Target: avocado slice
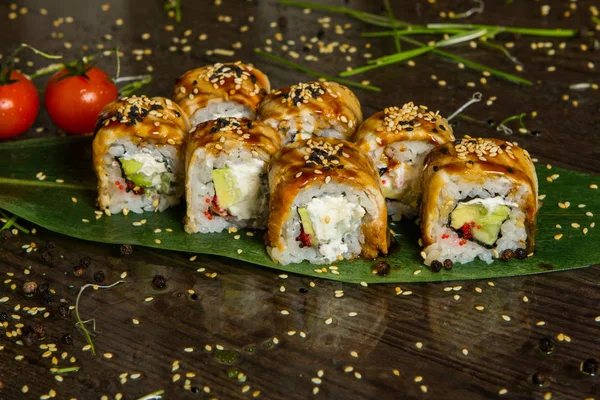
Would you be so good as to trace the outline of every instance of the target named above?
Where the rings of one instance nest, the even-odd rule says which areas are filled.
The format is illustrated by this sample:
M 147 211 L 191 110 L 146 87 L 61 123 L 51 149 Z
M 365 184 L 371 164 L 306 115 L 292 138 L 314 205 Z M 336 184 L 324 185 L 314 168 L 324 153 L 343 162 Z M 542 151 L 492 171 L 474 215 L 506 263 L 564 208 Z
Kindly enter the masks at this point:
M 311 219 L 306 207 L 298 207 L 297 211 L 300 217 L 303 229 L 305 234 L 309 235 L 311 242 L 312 246 L 314 246 L 318 243 L 312 223 Z
M 502 224 L 508 217 L 510 209 L 507 205 L 498 205 L 491 211 L 482 204 L 475 203 L 473 204 L 459 204 L 452 212 L 450 216 L 451 221 L 450 226 L 456 230 L 460 230 L 465 224 L 472 224 L 470 232 L 473 239 L 490 246 L 494 244 L 498 238 Z
M 152 178 L 142 173 L 136 173 L 138 174 L 129 175 L 128 174 L 127 179 L 134 183 L 135 185 L 144 187 L 151 186 L 152 184 Z
M 142 167 L 143 163 L 133 159 L 131 159 L 127 160 L 122 157 L 118 159 L 121 164 L 121 166 L 125 175 L 128 176 L 136 174 Z
M 396 200 L 401 198 L 403 196 L 402 195 L 401 191 L 396 191 L 391 187 L 386 186 L 382 184 L 381 186 L 382 188 L 382 193 L 384 197 L 388 199 L 392 199 Z
M 213 182 L 218 201 L 219 207 L 227 209 L 238 202 L 239 202 L 241 195 L 241 191 L 236 186 L 235 180 L 229 168 L 214 169 L 212 173 Z

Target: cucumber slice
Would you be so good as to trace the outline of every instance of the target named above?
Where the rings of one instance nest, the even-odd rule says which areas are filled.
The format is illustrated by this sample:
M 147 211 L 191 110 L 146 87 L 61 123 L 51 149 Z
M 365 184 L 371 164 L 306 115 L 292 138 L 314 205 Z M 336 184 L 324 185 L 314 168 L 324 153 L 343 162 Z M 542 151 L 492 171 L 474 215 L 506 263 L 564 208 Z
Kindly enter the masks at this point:
M 508 217 L 510 211 L 510 207 L 503 205 L 496 205 L 491 211 L 482 204 L 474 203 L 476 204 L 459 204 L 452 212 L 450 216 L 450 226 L 456 230 L 461 230 L 466 223 L 470 228 L 469 233 L 472 238 L 482 243 L 490 246 L 494 244 L 498 238 L 502 224 Z
M 311 246 L 316 246 L 318 243 L 312 223 L 310 216 L 306 207 L 298 207 L 297 211 L 300 217 L 303 229 L 305 234 L 309 235 L 311 242 Z
M 152 178 L 147 176 L 147 175 L 140 173 L 137 174 L 130 175 L 129 174 L 128 179 L 136 185 L 138 186 L 147 187 L 152 185 Z
M 127 176 L 133 175 L 139 172 L 143 165 L 143 163 L 133 159 L 131 159 L 127 160 L 122 157 L 118 159 L 120 163 L 124 173 Z
M 229 168 L 223 168 L 221 169 L 213 169 L 212 174 L 213 182 L 218 201 L 219 207 L 227 209 L 238 202 L 239 202 L 241 195 L 241 191 L 236 186 L 235 180 Z

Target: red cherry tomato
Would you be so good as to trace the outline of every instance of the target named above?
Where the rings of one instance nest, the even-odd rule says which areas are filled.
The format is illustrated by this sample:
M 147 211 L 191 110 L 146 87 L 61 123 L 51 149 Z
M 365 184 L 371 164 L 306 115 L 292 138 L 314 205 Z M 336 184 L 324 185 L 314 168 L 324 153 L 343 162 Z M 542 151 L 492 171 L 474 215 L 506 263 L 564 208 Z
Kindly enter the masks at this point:
M 94 132 L 96 121 L 103 107 L 118 98 L 118 90 L 108 74 L 96 67 L 92 67 L 82 75 L 73 75 L 72 71 L 65 69 L 59 71 L 52 76 L 46 88 L 45 95 L 45 105 L 52 120 L 60 129 L 70 134 L 82 134 Z
M 0 83 L 0 139 L 6 139 L 23 133 L 29 129 L 33 124 L 39 111 L 39 96 L 36 88 L 29 78 L 18 72 L 12 71 L 10 75 L 10 80 L 15 82 L 3 84 Z

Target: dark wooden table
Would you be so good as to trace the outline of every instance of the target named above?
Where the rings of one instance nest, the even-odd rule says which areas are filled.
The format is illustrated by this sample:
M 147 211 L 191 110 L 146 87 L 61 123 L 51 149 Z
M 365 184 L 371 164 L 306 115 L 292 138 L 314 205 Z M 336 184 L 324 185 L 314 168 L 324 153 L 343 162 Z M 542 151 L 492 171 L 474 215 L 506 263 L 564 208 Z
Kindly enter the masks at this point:
M 8 313 L 7 329 L 0 328 L 0 399 L 38 398 L 50 393 L 61 399 L 137 398 L 164 389 L 164 398 L 248 398 L 291 399 L 316 398 L 347 399 L 443 398 L 448 399 L 599 399 L 598 378 L 581 373 L 579 364 L 589 358 L 600 359 L 600 270 L 598 266 L 567 272 L 485 281 L 359 286 L 297 276 L 279 277 L 278 272 L 222 258 L 199 255 L 192 263 L 185 254 L 136 248 L 129 257 L 120 256 L 119 247 L 76 240 L 39 229 L 35 235 L 21 234 L 0 242 L 0 300 L 1 312 Z M 183 22 L 177 23 L 164 14 L 161 1 L 106 1 L 76 1 L 21 0 L 14 11 L 8 1 L 0 1 L 0 35 L 5 55 L 21 41 L 74 58 L 82 53 L 82 46 L 110 48 L 119 45 L 124 53 L 123 75 L 152 73 L 154 81 L 147 94 L 169 95 L 175 78 L 188 69 L 218 61 L 239 59 L 254 63 L 269 75 L 274 88 L 305 80 L 309 77 L 254 55 L 253 48 L 270 46 L 274 53 L 289 58 L 290 49 L 301 55 L 298 62 L 330 75 L 365 63 L 365 52 L 377 57 L 395 51 L 390 38 L 366 40 L 359 33 L 372 29 L 350 17 L 283 7 L 270 0 L 184 1 Z M 458 120 L 457 134 L 503 136 L 486 123 L 526 111 L 528 129 L 541 132 L 538 136 L 516 133 L 512 136 L 542 162 L 594 173 L 600 172 L 600 94 L 597 89 L 571 90 L 569 86 L 580 82 L 600 84 L 598 35 L 590 21 L 592 1 L 487 1 L 484 14 L 471 17 L 468 22 L 537 27 L 579 28 L 585 31 L 580 38 L 564 39 L 500 36 L 500 43 L 515 42 L 512 52 L 524 65 L 523 76 L 535 82 L 533 87 L 521 87 L 490 76 L 482 83 L 482 74 L 430 55 L 419 57 L 414 68 L 402 63 L 357 77 L 384 88 L 381 94 L 357 90 L 366 116 L 386 106 L 414 100 L 448 115 L 479 90 L 486 99 L 465 112 L 480 122 Z M 83 319 L 95 318 L 97 356 L 83 350 L 86 340 L 75 326 L 74 311 L 65 315 L 63 303 L 73 307 L 78 290 L 102 271 L 105 283 L 115 282 L 126 272 L 127 284 L 108 290 L 84 292 L 80 307 Z M 438 16 L 441 11 L 466 11 L 472 2 L 391 1 L 397 17 L 415 23 L 449 21 Z M 463 45 L 451 51 L 479 62 L 517 74 L 512 63 L 498 52 Z M 303 50 L 301 36 L 356 46 L 356 53 L 341 52 L 338 45 L 331 54 Z M 45 329 L 46 337 L 23 346 L 23 338 L 6 336 L 20 325 L 23 331 L 38 324 Z M 50 286 L 53 298 L 25 297 L 22 286 L 26 280 Z M 42 111 L 34 128 L 21 138 L 59 134 Z M 333 1 L 329 4 L 383 13 L 380 1 Z M 36 56 L 24 55 L 20 64 L 27 73 L 48 63 Z M 80 366 L 79 372 L 65 374 L 63 382 L 56 381 L 50 369 Z M 230 49 L 237 42 L 234 56 L 208 55 L 210 49 Z M 157 273 L 166 277 L 166 289 L 156 290 L 151 281 Z M 72 270 L 84 256 L 91 262 L 79 277 Z M 551 339 L 552 350 L 548 355 L 538 348 L 541 338 Z M 98 61 L 106 69 L 114 68 L 113 58 Z M 38 250 L 27 253 L 23 246 L 35 242 Z M 301 60 L 308 53 L 320 58 L 318 62 Z M 55 344 L 57 351 L 47 356 L 46 344 Z M 542 5 L 551 5 L 549 16 L 541 16 Z M 395 295 L 397 285 L 413 295 Z M 135 59 L 137 51 L 149 53 Z M 208 277 L 199 267 L 217 276 Z M 337 24 L 345 33 L 335 33 Z

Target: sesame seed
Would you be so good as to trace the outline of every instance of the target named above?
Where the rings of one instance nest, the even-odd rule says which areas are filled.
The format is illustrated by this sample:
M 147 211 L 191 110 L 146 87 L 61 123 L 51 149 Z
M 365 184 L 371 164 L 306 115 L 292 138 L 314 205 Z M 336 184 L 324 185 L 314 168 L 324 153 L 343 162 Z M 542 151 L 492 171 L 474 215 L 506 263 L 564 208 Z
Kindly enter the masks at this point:
M 359 357 L 359 354 L 355 351 L 351 351 L 350 354 L 352 357 L 357 358 Z
M 422 382 L 423 378 L 422 376 L 417 376 L 414 378 L 414 382 L 417 383 Z
M 502 319 L 504 319 L 506 321 L 511 321 L 511 318 L 507 315 L 502 315 Z
M 499 395 L 503 395 L 508 393 L 508 390 L 505 388 L 501 388 L 498 392 Z
M 103 356 L 107 359 L 111 359 L 113 358 L 113 354 L 108 352 L 106 353 L 104 353 Z

